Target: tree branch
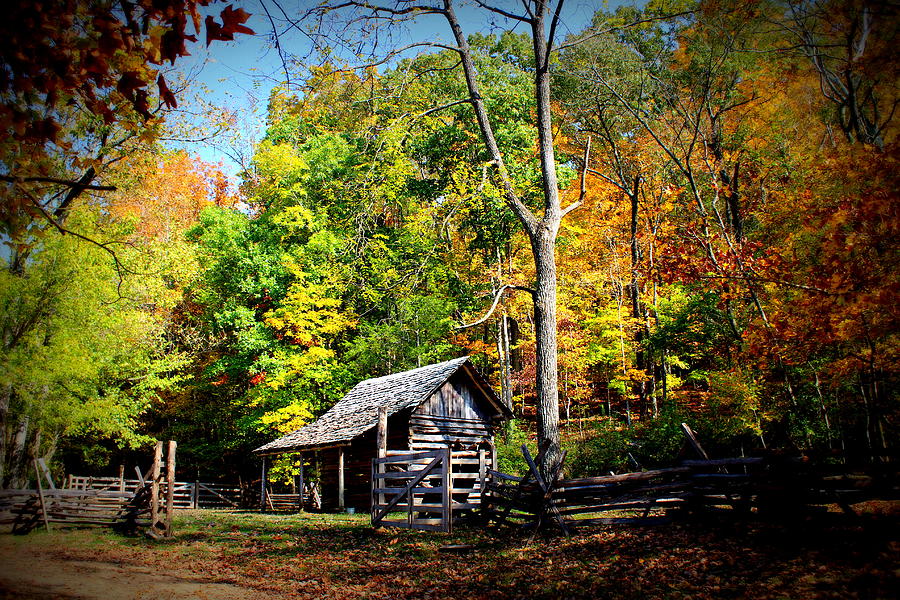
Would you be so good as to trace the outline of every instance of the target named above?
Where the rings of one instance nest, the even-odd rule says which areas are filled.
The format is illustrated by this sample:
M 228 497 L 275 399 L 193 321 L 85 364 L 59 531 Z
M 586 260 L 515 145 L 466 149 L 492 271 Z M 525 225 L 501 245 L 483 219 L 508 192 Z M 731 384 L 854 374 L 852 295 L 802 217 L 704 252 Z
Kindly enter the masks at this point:
M 101 185 L 83 184 L 79 181 L 75 181 L 50 177 L 19 177 L 7 175 L 0 175 L 0 180 L 12 183 L 29 183 L 33 182 L 57 184 L 67 186 L 71 188 L 78 188 L 83 191 L 87 190 L 94 191 L 116 191 L 116 186 Z
M 474 322 L 455 327 L 455 330 L 460 330 L 465 329 L 479 325 L 488 320 L 496 309 L 504 292 L 507 290 L 515 290 L 529 292 L 533 297 L 535 293 L 534 289 L 523 286 L 504 284 L 497 291 L 492 305 L 488 312 L 480 319 Z
M 522 22 L 528 22 L 531 20 L 526 17 L 512 13 L 485 3 L 481 0 L 475 0 L 477 5 L 489 11 L 510 19 Z
M 583 166 L 580 178 L 580 191 L 578 200 L 561 211 L 561 218 L 566 216 L 570 212 L 581 206 L 586 195 L 586 178 L 588 171 L 588 165 L 590 156 L 591 144 L 591 138 L 589 135 L 587 142 L 583 158 Z

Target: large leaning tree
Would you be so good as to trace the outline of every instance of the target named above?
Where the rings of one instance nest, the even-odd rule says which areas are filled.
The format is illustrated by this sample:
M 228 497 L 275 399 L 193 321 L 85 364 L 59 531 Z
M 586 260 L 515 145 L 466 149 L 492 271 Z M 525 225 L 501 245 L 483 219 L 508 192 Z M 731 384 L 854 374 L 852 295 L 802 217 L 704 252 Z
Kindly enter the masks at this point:
M 468 3 L 464 10 L 480 10 L 486 23 L 494 22 L 506 29 L 525 29 L 530 33 L 535 107 L 536 159 L 540 175 L 540 202 L 526 201 L 527 192 L 518 185 L 495 134 L 496 122 L 482 95 L 481 88 L 485 84 L 476 68 L 475 57 L 460 19 L 461 3 L 454 0 L 398 0 L 376 3 L 359 0 L 336 0 L 324 2 L 302 14 L 291 15 L 285 6 L 277 2 L 267 3 L 275 26 L 282 17 L 288 28 L 304 29 L 323 48 L 339 50 L 334 62 L 346 61 L 346 55 L 366 56 L 366 67 L 388 63 L 415 49 L 450 51 L 458 55 L 458 67 L 464 77 L 467 92 L 465 96 L 431 109 L 429 114 L 452 106 L 469 105 L 488 158 L 488 171 L 503 194 L 505 204 L 514 214 L 530 241 L 536 274 L 533 289 L 528 289 L 533 297 L 536 352 L 537 421 L 539 444 L 546 449 L 541 467 L 545 472 L 557 462 L 559 453 L 559 422 L 557 348 L 557 272 L 555 246 L 562 218 L 582 203 L 584 170 L 582 164 L 582 194 L 576 202 L 562 206 L 556 153 L 554 149 L 551 101 L 551 58 L 559 32 L 563 29 L 562 16 L 563 0 L 523 0 L 516 4 L 501 2 L 491 3 L 478 0 Z M 440 24 L 449 42 L 422 39 L 400 44 L 398 31 L 428 31 L 428 26 Z M 502 294 L 514 286 L 503 286 L 498 293 Z

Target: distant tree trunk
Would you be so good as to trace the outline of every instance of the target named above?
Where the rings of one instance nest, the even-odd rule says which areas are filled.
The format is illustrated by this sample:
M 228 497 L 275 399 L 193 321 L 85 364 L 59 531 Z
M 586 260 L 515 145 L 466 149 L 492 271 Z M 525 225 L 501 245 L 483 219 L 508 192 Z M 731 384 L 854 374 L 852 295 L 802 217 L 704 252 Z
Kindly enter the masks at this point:
M 7 455 L 7 423 L 10 403 L 12 395 L 12 384 L 5 384 L 0 391 L 0 488 L 6 487 L 5 486 Z
M 27 435 L 29 426 L 29 418 L 26 416 L 20 421 L 13 438 L 13 445 L 9 471 L 9 488 L 18 489 L 24 487 L 24 481 L 23 481 L 26 452 Z
M 646 376 L 646 358 L 643 346 L 646 335 L 640 299 L 639 286 L 639 273 L 640 251 L 637 233 L 638 227 L 640 176 L 635 177 L 632 191 L 628 194 L 631 207 L 630 232 L 630 257 L 631 261 L 630 278 L 630 296 L 632 312 L 632 317 L 636 326 L 635 341 L 635 368 Z M 634 384 L 633 389 L 638 399 L 638 413 L 642 421 L 645 417 L 647 410 L 647 387 L 646 380 L 642 379 Z
M 498 354 L 500 365 L 501 398 L 505 406 L 512 411 L 511 366 L 511 360 L 509 326 L 509 319 L 504 311 L 498 325 Z

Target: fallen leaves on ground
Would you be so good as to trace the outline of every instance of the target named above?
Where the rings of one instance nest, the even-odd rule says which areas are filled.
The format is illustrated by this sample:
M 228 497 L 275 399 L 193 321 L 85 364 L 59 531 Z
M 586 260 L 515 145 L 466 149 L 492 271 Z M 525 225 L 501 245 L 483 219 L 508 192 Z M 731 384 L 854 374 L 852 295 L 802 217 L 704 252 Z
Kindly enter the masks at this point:
M 198 511 L 181 514 L 175 539 L 157 542 L 141 537 L 128 537 L 96 530 L 31 534 L 28 538 L 3 537 L 0 544 L 45 544 L 47 555 L 75 560 L 109 561 L 138 568 L 181 569 L 214 582 L 230 583 L 284 598 L 467 598 L 471 599 L 556 598 L 890 598 L 899 587 L 897 517 L 882 515 L 853 519 L 838 514 L 789 522 L 712 520 L 675 523 L 650 527 L 603 527 L 569 537 L 488 532 L 478 529 L 461 530 L 451 535 L 392 530 L 372 530 L 364 517 L 309 515 L 284 516 Z M 471 544 L 472 551 L 456 554 L 438 551 L 447 544 Z

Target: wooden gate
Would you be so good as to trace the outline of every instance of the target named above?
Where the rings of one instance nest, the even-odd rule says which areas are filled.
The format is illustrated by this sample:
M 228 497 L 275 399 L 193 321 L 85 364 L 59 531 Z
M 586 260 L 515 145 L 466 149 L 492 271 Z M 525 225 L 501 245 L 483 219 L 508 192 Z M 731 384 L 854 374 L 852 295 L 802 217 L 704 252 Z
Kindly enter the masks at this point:
M 452 524 L 452 504 L 451 493 L 452 477 L 451 454 L 449 448 L 429 451 L 393 453 L 389 456 L 372 459 L 372 491 L 371 495 L 372 523 L 373 527 L 386 526 L 425 530 L 450 532 Z M 402 517 L 397 513 L 406 513 Z

